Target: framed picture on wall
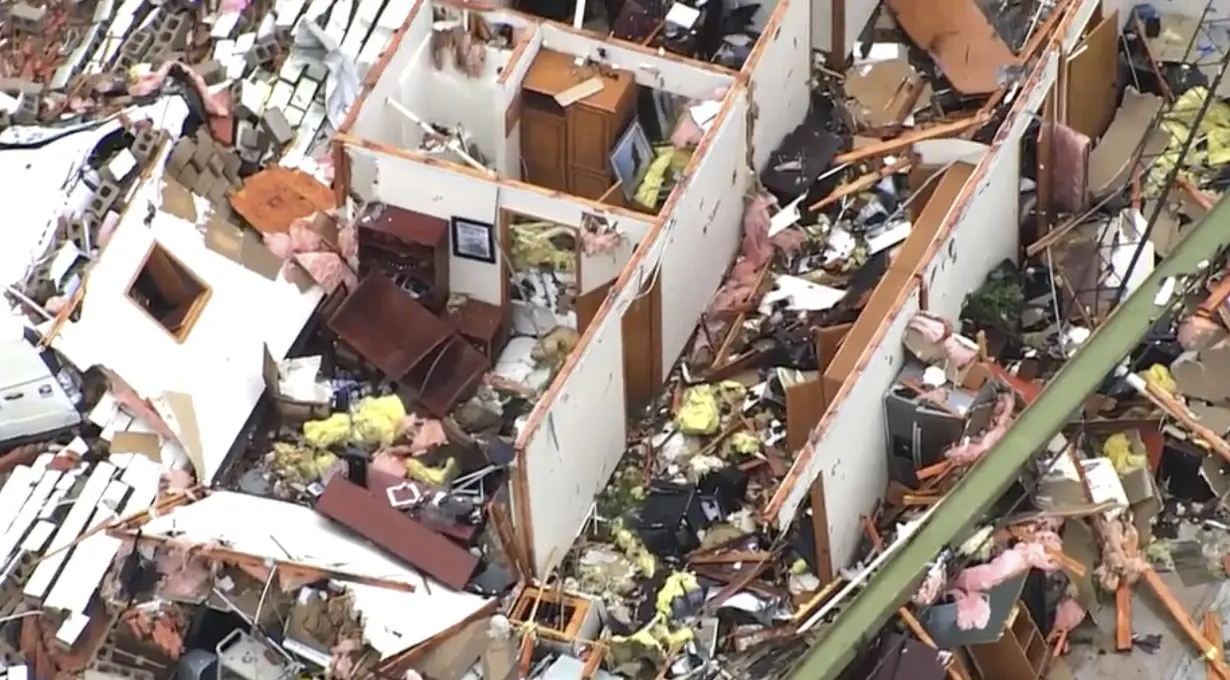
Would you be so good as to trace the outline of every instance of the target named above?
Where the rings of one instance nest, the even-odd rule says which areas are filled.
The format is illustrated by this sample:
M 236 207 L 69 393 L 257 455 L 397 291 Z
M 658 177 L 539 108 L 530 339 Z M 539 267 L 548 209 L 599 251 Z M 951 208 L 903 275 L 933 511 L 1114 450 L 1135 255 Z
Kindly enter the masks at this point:
M 455 216 L 450 219 L 452 251 L 455 256 L 467 259 L 492 263 L 496 263 L 494 228 L 493 224 Z

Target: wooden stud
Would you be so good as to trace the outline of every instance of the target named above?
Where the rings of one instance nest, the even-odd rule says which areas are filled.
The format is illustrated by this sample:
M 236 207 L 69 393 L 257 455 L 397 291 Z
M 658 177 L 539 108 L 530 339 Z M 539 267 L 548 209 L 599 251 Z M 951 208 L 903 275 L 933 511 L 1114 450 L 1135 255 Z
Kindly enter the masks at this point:
M 815 556 L 817 571 L 817 575 L 822 582 L 830 582 L 834 580 L 829 542 L 826 502 L 823 484 L 824 474 L 818 475 L 810 490 L 811 508 L 811 518 L 814 536 Z
M 887 165 L 877 171 L 860 177 L 849 183 L 840 186 L 827 196 L 811 205 L 809 209 L 815 211 L 822 209 L 837 202 L 847 196 L 861 192 L 876 184 L 884 178 L 907 169 L 914 164 L 915 160 L 914 156 L 907 156 Z
M 1125 583 L 1121 583 L 1116 591 L 1115 598 L 1116 610 L 1115 615 L 1116 619 L 1116 650 L 1120 652 L 1128 652 L 1133 648 L 1131 618 L 1132 592 L 1130 587 Z
M 1220 680 L 1230 680 L 1230 668 L 1225 664 L 1221 647 L 1213 645 L 1196 626 L 1188 613 L 1152 567 L 1146 567 L 1141 573 L 1141 577 L 1163 604 L 1191 642 L 1195 645 L 1202 658 L 1208 662 L 1210 674 Z

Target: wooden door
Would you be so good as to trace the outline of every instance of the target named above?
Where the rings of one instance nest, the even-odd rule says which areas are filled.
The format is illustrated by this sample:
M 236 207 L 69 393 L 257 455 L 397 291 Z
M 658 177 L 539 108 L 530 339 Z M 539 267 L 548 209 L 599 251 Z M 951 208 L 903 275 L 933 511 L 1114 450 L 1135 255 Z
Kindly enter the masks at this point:
M 660 276 L 656 276 L 652 287 L 631 303 L 622 318 L 622 334 L 625 392 L 625 404 L 629 413 L 637 412 L 653 400 L 662 382 L 661 364 L 660 315 Z M 579 333 L 583 333 L 594 320 L 601 305 L 613 286 L 612 282 L 576 298 L 576 307 Z
M 652 275 L 652 287 L 643 291 L 625 312 L 622 321 L 625 387 L 625 401 L 629 413 L 638 412 L 655 398 L 663 381 L 661 368 L 662 358 L 660 331 L 660 294 L 661 276 L 659 272 Z
M 521 118 L 521 154 L 526 166 L 527 181 L 551 190 L 566 191 L 565 120 L 563 116 L 543 109 L 552 102 L 543 103 L 540 97 L 532 97 L 527 91 L 523 98 L 526 104 L 523 108 Z

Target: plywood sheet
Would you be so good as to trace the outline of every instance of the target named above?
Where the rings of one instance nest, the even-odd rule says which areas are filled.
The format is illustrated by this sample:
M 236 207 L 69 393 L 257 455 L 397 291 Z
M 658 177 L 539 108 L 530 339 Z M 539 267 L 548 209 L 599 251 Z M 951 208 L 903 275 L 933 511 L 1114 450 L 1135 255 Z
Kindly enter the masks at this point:
M 1000 68 L 1019 64 L 1019 60 L 998 35 L 986 16 L 973 0 L 887 0 L 887 5 L 894 14 L 898 23 L 915 43 L 930 53 L 957 92 L 968 95 L 989 93 L 997 89 Z
M 1114 115 L 1117 91 L 1116 78 L 1118 63 L 1118 12 L 1112 12 L 1110 17 L 1102 21 L 1077 47 L 1068 60 L 1067 99 L 1067 126 L 1093 139 L 1097 139 L 1106 131 Z
M 1162 98 L 1152 94 L 1142 94 L 1130 88 L 1125 91 L 1123 100 L 1108 129 L 1090 155 L 1089 168 L 1089 189 L 1095 196 L 1102 195 L 1125 185 L 1130 178 L 1133 157 L 1133 153 L 1146 133 L 1151 134 L 1144 150 L 1145 154 L 1156 154 L 1164 150 L 1168 140 L 1164 132 L 1150 129 L 1152 122 L 1162 105 Z

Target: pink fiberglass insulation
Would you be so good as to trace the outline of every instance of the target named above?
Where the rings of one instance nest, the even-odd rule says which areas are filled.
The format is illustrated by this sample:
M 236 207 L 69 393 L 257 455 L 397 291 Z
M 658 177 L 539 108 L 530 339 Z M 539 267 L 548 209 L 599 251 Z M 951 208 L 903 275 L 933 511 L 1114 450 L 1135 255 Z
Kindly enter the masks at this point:
M 1177 336 L 1178 341 L 1183 348 L 1188 351 L 1198 351 L 1210 348 L 1216 341 L 1225 337 L 1225 331 L 1218 323 L 1202 316 L 1193 314 L 1184 319 L 1179 326 Z
M 295 255 L 294 259 L 326 293 L 330 293 L 336 289 L 338 285 L 345 284 L 348 290 L 355 290 L 358 285 L 357 275 L 350 268 L 337 254 L 326 252 L 308 252 Z
M 598 231 L 582 228 L 580 232 L 580 240 L 583 253 L 587 255 L 593 255 L 601 253 L 610 253 L 616 250 L 619 245 L 624 239 L 623 235 L 612 229 L 605 229 Z
M 222 103 L 222 99 L 209 92 L 209 88 L 202 76 L 189 66 L 179 61 L 172 60 L 166 62 L 157 70 L 139 77 L 129 88 L 129 94 L 133 96 L 144 96 L 160 91 L 172 68 L 178 66 L 188 75 L 201 98 L 208 114 L 217 117 L 226 117 L 231 115 L 231 110 Z
M 928 342 L 936 346 L 942 352 L 945 357 L 959 368 L 964 368 L 973 362 L 977 357 L 977 349 L 962 341 L 960 337 L 953 332 L 951 326 L 944 319 L 925 313 L 918 313 L 908 322 L 908 328 L 921 336 Z M 919 357 L 926 360 L 930 357 Z
M 1000 394 L 995 409 L 992 424 L 977 440 L 968 437 L 944 453 L 947 459 L 958 465 L 971 465 L 979 460 L 983 455 L 1000 441 L 1014 420 L 1015 399 L 1011 391 Z
M 960 590 L 954 590 L 950 592 L 955 600 L 957 625 L 961 630 L 979 630 L 985 628 L 989 623 L 991 610 L 988 599 L 981 593 L 970 593 Z
M 1057 534 L 1047 531 L 1038 531 L 1030 541 L 1023 541 L 1004 551 L 987 563 L 966 568 L 957 576 L 956 586 L 966 591 L 986 591 L 1025 572 L 1032 567 L 1048 572 L 1056 570 L 1060 565 L 1049 555 L 1048 550 L 1058 550 L 1063 543 Z
M 342 256 L 349 261 L 355 260 L 358 256 L 358 236 L 357 227 L 353 224 L 347 224 L 338 231 L 338 248 Z
M 1103 589 L 1113 593 L 1123 583 L 1134 584 L 1149 565 L 1140 551 L 1140 541 L 1138 532 L 1132 523 L 1121 519 L 1095 521 L 1098 525 L 1098 534 L 1101 540 L 1102 560 L 1095 570 L 1095 575 Z
M 946 574 L 943 565 L 933 565 L 928 571 L 912 600 L 917 606 L 929 606 L 935 603 L 943 592 L 947 584 Z
M 956 602 L 958 627 L 964 630 L 981 629 L 988 624 L 990 609 L 985 592 L 1033 568 L 1049 572 L 1059 568 L 1059 563 L 1051 557 L 1049 550 L 1059 550 L 1062 544 L 1058 535 L 1049 530 L 1037 531 L 1029 541 L 1023 541 L 984 564 L 964 569 L 955 580 L 955 589 L 951 592 Z
M 170 539 L 157 551 L 155 559 L 157 569 L 162 578 L 159 585 L 159 591 L 162 597 L 193 600 L 208 592 L 212 579 L 212 565 L 204 558 L 199 555 L 204 546 L 197 545 L 174 539 Z
M 392 476 L 396 478 L 404 478 L 406 475 L 406 466 L 402 459 L 396 452 L 386 449 L 378 452 L 374 455 L 370 466 L 375 470 Z
M 410 442 L 411 455 L 421 455 L 449 442 L 441 420 L 423 418 L 411 413 L 403 422 L 403 433 Z

